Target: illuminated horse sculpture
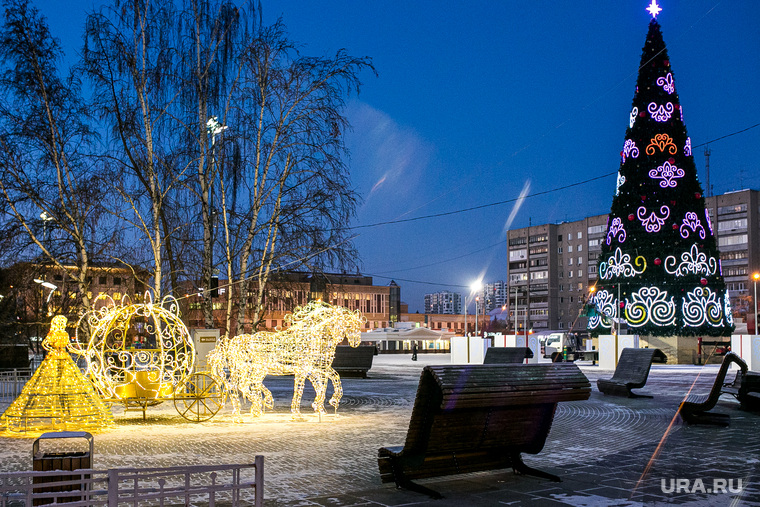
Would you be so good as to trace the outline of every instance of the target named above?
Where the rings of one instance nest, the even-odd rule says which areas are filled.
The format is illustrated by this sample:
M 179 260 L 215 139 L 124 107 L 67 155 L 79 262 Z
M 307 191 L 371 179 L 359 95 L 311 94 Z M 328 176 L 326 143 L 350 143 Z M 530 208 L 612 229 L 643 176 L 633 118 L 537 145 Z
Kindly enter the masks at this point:
M 229 339 L 222 339 L 207 358 L 208 364 L 214 373 L 222 379 L 233 403 L 233 414 L 237 419 L 240 415 L 240 395 L 251 402 L 251 416 L 259 416 L 262 412 L 262 404 L 270 410 L 273 406 L 272 393 L 262 384 L 267 375 L 294 375 L 294 393 L 291 405 L 293 419 L 301 419 L 300 406 L 306 379 L 310 381 L 314 387 L 316 394 L 312 407 L 320 416 L 325 413 L 324 403 L 328 381 L 333 383 L 334 393 L 328 403 L 337 410 L 343 392 L 339 375 L 332 367 L 336 346 L 346 337 L 350 346 L 355 347 L 360 344 L 361 332 L 365 320 L 360 313 L 318 301 L 314 301 L 303 307 L 298 307 L 284 319 L 290 325 L 281 331 L 239 335 Z

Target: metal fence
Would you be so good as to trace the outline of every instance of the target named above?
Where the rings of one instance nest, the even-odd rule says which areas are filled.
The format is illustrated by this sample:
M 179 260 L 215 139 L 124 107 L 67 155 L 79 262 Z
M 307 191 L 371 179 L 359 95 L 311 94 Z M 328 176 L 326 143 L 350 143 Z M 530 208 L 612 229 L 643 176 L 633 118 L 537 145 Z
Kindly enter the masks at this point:
M 202 505 L 212 507 L 217 504 L 237 506 L 248 505 L 263 507 L 263 456 L 256 456 L 253 464 L 156 468 L 125 468 L 105 470 L 88 470 L 39 472 L 19 472 L 0 474 L 0 507 L 32 506 L 46 504 L 63 504 L 69 507 L 101 506 L 116 507 L 120 505 L 145 506 L 183 505 L 188 506 Z
M 0 371 L 0 399 L 9 398 L 15 399 L 21 392 L 27 381 L 31 378 L 33 371 L 29 368 L 25 368 L 23 369 L 17 369 Z

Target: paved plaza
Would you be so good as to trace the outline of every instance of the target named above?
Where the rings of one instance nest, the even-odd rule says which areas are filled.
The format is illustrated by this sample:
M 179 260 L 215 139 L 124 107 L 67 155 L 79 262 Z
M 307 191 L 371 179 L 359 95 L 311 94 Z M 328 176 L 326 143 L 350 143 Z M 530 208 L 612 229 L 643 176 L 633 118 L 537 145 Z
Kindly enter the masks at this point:
M 563 483 L 512 474 L 511 469 L 419 481 L 443 494 L 444 500 L 432 500 L 418 493 L 398 490 L 391 484 L 381 484 L 376 459 L 378 447 L 403 444 L 421 370 L 425 364 L 448 364 L 450 355 L 422 355 L 413 363 L 408 355 L 378 355 L 367 379 L 343 379 L 344 397 L 337 416 L 331 414 L 321 422 L 309 411 L 314 392 L 307 387 L 302 408 L 306 422 L 291 422 L 289 409 L 293 378 L 268 378 L 266 382 L 275 397 L 275 410 L 255 420 L 246 415 L 242 424 L 233 422 L 230 403 L 212 420 L 201 424 L 188 423 L 178 415 L 170 401 L 149 410 L 146 422 L 140 413 L 113 408 L 118 426 L 95 436 L 94 468 L 151 467 L 197 464 L 251 463 L 255 454 L 265 455 L 265 496 L 267 506 L 446 506 L 495 505 L 533 506 L 556 505 L 592 506 L 679 505 L 760 505 L 760 415 L 741 411 L 737 402 L 724 395 L 715 410 L 731 415 L 730 428 L 686 426 L 675 415 L 678 404 L 691 387 L 695 393 L 707 393 L 718 370 L 717 364 L 702 367 L 654 365 L 644 392 L 654 396 L 653 400 L 603 396 L 596 388 L 596 378 L 612 375 L 588 363 L 579 365 L 594 386 L 589 401 L 560 403 L 545 448 L 539 455 L 524 455 L 526 464 L 561 476 Z M 0 438 L 0 472 L 31 469 L 31 439 Z M 713 492 L 714 486 L 726 485 L 726 492 Z M 10 400 L 1 400 L 0 411 L 6 408 Z

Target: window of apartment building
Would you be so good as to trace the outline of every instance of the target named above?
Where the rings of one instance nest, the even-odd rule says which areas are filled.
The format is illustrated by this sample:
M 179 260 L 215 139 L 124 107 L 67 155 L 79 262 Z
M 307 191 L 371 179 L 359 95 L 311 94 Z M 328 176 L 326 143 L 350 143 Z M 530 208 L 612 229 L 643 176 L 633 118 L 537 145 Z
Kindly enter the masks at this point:
M 558 277 L 561 278 L 565 277 L 564 276 L 564 271 L 559 271 Z
M 583 272 L 582 270 L 578 270 L 578 274 L 577 275 L 579 278 L 583 276 Z
M 597 266 L 595 265 L 589 265 L 588 268 L 588 273 L 591 274 L 595 274 L 597 271 Z
M 577 234 L 577 239 L 582 239 L 583 235 L 582 236 L 582 231 L 578 231 Z
M 518 237 L 516 238 L 511 238 L 509 241 L 509 246 L 527 245 L 527 237 Z
M 523 261 L 519 262 L 513 262 L 509 263 L 509 268 L 510 270 L 519 269 L 524 269 L 527 267 L 527 263 Z
M 743 229 L 747 228 L 747 218 L 741 218 L 737 219 L 723 221 L 719 221 L 718 226 L 718 231 L 727 231 Z
M 562 254 L 563 252 L 563 247 L 559 246 L 561 247 L 558 247 L 558 250 L 557 250 L 559 254 Z
M 584 245 L 580 244 L 578 245 L 577 246 L 577 252 L 579 252 L 583 251 L 583 246 Z
M 532 259 L 530 262 L 530 266 L 532 267 L 547 266 L 548 264 L 548 259 L 544 257 L 545 258 Z
M 560 297 L 559 300 L 560 298 L 560 303 L 564 303 L 564 297 Z
M 99 276 L 99 284 L 102 285 L 106 285 L 107 283 L 107 277 L 105 276 Z
M 578 291 L 583 291 L 583 283 L 578 283 Z
M 739 204 L 737 205 L 718 207 L 718 215 L 722 215 L 734 213 L 747 212 L 747 204 Z
M 599 253 L 600 252 L 589 252 L 588 256 L 588 260 L 591 261 L 598 259 Z
M 527 273 L 519 273 L 517 274 L 510 274 L 510 283 L 514 283 L 523 281 L 527 281 Z
M 531 247 L 529 250 L 530 255 L 532 255 L 543 254 L 548 252 L 548 247 L 546 246 L 537 246 L 535 247 Z
M 720 252 L 720 260 L 747 260 L 748 256 L 748 250 L 739 250 L 741 251 Z
M 589 248 L 598 246 L 600 242 L 600 240 L 598 239 L 592 239 L 588 241 L 588 244 Z
M 55 274 L 57 275 L 54 275 L 54 281 L 62 282 L 63 280 L 63 275 L 59 274 Z
M 572 233 L 568 233 L 567 237 L 568 241 L 572 240 Z
M 718 243 L 719 247 L 722 246 L 726 246 L 746 244 L 748 239 L 747 234 L 741 234 L 743 235 L 723 236 L 718 238 Z
M 557 236 L 557 240 L 558 242 L 562 242 L 563 238 L 563 237 L 561 234 Z
M 571 295 L 570 299 L 570 303 L 573 303 L 574 301 L 574 299 Z
M 529 243 L 544 243 L 548 241 L 548 235 L 546 234 L 537 234 L 539 235 L 530 236 L 529 241 Z
M 527 257 L 527 249 L 520 249 L 516 250 L 511 250 L 509 253 L 509 261 L 512 262 L 526 259 Z
M 580 265 L 582 264 L 582 258 L 583 257 L 579 256 L 577 258 L 577 264 Z
M 558 266 L 562 267 L 563 265 L 563 260 L 564 259 L 560 258 L 558 260 Z
M 724 269 L 724 276 L 735 276 L 746 275 L 748 271 L 746 267 L 730 267 Z
M 594 226 L 591 226 L 587 228 L 587 232 L 589 235 L 594 234 L 600 234 L 605 232 L 606 230 L 606 225 L 598 225 Z
M 535 272 L 531 272 L 530 275 L 530 279 L 533 280 L 539 280 L 548 279 L 548 271 L 539 271 Z
M 113 284 L 116 286 L 120 286 L 122 282 L 122 281 L 121 277 L 114 277 L 113 280 Z
M 559 286 L 559 291 L 563 292 L 564 290 L 564 286 L 565 285 L 561 284 Z
M 573 264 L 573 259 L 571 256 L 569 259 L 568 257 L 568 262 L 567 264 L 568 266 L 572 266 Z
M 568 245 L 567 253 L 568 251 L 568 253 L 572 253 L 573 252 L 573 248 L 572 245 Z
M 572 278 L 573 276 L 573 272 L 574 271 L 570 270 L 568 272 L 568 278 Z
M 559 329 L 563 329 L 564 327 L 564 323 L 560 321 L 558 324 Z

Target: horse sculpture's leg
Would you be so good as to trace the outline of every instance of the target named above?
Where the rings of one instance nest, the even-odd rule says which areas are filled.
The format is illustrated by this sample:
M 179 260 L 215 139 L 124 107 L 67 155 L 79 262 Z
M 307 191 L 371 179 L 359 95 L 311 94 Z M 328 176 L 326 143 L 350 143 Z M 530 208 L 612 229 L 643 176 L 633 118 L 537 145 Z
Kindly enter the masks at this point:
M 328 381 L 327 377 L 319 373 L 313 373 L 308 376 L 314 388 L 316 393 L 314 402 L 312 403 L 312 407 L 320 416 L 326 413 L 325 412 L 324 403 L 326 395 L 326 390 Z
M 332 396 L 329 401 L 329 403 L 334 409 L 337 414 L 338 407 L 343 394 L 342 386 L 339 374 L 331 366 L 327 366 L 326 375 L 332 382 L 334 391 Z M 324 383 L 327 384 L 327 381 Z
M 291 406 L 292 419 L 297 420 L 304 420 L 300 412 L 300 404 L 302 397 L 306 378 L 305 374 L 296 371 L 294 381 L 294 391 Z

